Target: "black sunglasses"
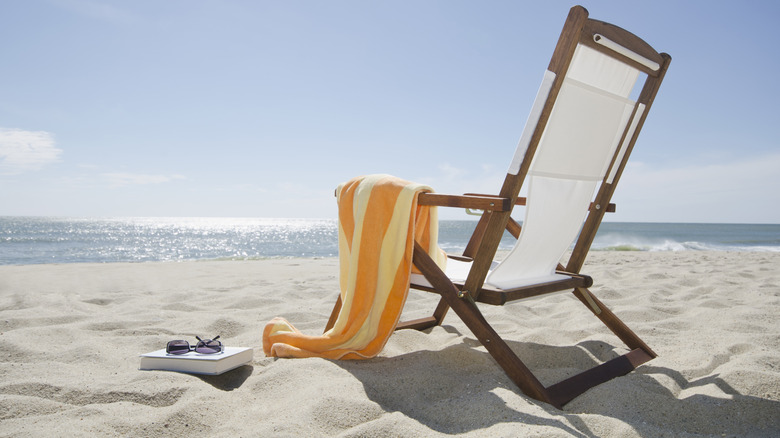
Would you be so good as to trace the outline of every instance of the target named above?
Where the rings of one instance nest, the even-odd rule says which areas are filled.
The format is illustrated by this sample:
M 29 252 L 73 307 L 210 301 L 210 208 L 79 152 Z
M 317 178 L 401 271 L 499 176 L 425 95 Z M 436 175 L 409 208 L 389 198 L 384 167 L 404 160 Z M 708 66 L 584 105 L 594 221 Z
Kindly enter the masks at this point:
M 204 340 L 197 336 L 198 342 L 194 347 L 190 346 L 189 342 L 185 340 L 175 340 L 167 342 L 166 351 L 168 354 L 179 355 L 185 354 L 194 351 L 201 354 L 215 354 L 223 351 L 223 347 L 221 342 L 217 340 L 221 336 L 217 336 L 212 339 L 206 339 Z

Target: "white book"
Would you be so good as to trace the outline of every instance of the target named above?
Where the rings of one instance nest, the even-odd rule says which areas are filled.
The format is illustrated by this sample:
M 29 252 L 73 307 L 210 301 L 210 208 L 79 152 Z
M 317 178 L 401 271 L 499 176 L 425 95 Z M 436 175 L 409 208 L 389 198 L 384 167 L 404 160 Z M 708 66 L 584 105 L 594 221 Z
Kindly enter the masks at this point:
M 175 355 L 167 354 L 165 349 L 160 350 L 140 355 L 140 370 L 167 370 L 195 374 L 218 375 L 251 362 L 253 358 L 253 348 L 224 347 L 224 352 L 216 354 L 202 354 L 191 352 L 181 355 Z

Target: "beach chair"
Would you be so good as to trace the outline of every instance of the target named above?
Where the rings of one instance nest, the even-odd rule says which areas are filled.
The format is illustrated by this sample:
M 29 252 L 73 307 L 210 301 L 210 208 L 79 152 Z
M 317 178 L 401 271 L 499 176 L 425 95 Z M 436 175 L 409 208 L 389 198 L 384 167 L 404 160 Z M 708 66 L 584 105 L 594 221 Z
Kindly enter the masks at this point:
M 589 290 L 593 280 L 580 272 L 605 212 L 614 209 L 611 198 L 671 60 L 669 55 L 658 52 L 638 37 L 619 27 L 589 18 L 586 8 L 575 6 L 570 11 L 500 192 L 496 196 L 420 194 L 419 204 L 476 209 L 484 211 L 462 256 L 449 257 L 445 274 L 417 244 L 413 262 L 423 275 L 413 275 L 411 287 L 442 295 L 433 316 L 400 323 L 396 329 L 424 329 L 441 324 L 449 308 L 453 309 L 512 380 L 527 395 L 559 408 L 590 388 L 631 371 L 657 355 Z M 502 305 L 511 301 L 543 296 L 556 292 L 571 292 L 629 347 L 629 352 L 546 388 L 490 325 L 475 303 Z M 516 245 L 499 264 L 493 261 L 505 229 L 517 238 Z M 510 215 L 515 205 L 525 205 L 525 218 L 521 227 Z M 527 199 L 518 197 L 524 182 L 528 184 Z M 564 267 L 559 262 L 571 248 L 571 253 Z

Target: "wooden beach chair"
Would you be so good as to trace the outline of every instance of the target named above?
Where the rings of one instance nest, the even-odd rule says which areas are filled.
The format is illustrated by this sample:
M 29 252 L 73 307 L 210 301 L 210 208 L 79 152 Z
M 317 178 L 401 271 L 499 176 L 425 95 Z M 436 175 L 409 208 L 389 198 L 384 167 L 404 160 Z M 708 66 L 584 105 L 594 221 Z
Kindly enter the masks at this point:
M 396 329 L 424 329 L 440 324 L 450 307 L 458 315 L 497 362 L 524 393 L 559 408 L 590 388 L 631 371 L 657 354 L 588 290 L 593 280 L 580 272 L 605 212 L 614 208 L 610 201 L 671 60 L 669 55 L 658 52 L 637 36 L 619 27 L 589 18 L 586 8 L 575 6 L 570 11 L 500 192 L 496 196 L 420 194 L 419 204 L 479 209 L 484 212 L 462 256 L 449 258 L 445 274 L 418 245 L 414 252 L 414 263 L 424 275 L 412 275 L 412 287 L 442 295 L 432 317 L 400 323 Z M 555 292 L 571 292 L 629 347 L 630 352 L 546 388 L 490 325 L 475 303 L 503 305 L 507 302 L 541 296 Z M 493 260 L 505 229 L 518 239 L 508 256 L 498 264 Z M 509 216 L 515 205 L 526 205 L 523 227 Z M 576 239 L 565 267 L 559 262 Z M 528 199 L 518 197 L 524 182 L 528 184 Z

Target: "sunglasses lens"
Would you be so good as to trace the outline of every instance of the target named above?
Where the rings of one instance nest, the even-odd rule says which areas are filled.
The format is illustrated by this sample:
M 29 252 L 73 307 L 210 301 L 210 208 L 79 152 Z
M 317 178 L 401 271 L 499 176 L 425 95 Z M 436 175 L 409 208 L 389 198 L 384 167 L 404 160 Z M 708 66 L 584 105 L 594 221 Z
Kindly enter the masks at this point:
M 167 343 L 166 350 L 167 354 L 184 354 L 190 352 L 189 342 L 182 340 L 175 340 Z
M 197 343 L 195 350 L 196 352 L 204 354 L 211 354 L 218 353 L 222 351 L 222 346 L 221 342 L 213 340 L 204 340 Z

